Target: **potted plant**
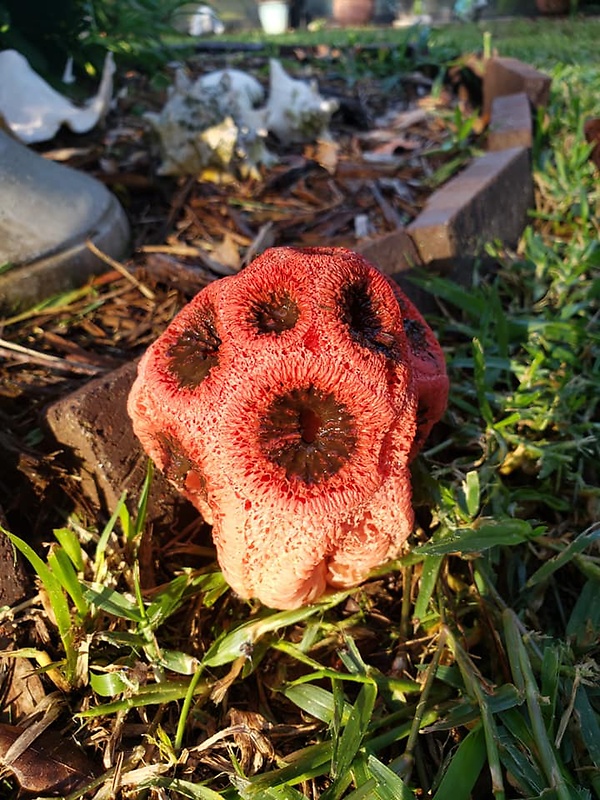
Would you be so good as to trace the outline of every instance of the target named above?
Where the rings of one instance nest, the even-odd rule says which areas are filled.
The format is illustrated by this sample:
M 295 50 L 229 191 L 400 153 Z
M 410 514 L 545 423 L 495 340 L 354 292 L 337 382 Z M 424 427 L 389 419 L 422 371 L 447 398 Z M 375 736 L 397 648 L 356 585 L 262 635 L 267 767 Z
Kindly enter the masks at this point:
M 571 0 L 536 0 L 536 8 L 540 14 L 549 15 L 561 15 L 569 13 L 571 9 Z
M 359 26 L 367 24 L 371 21 L 374 10 L 374 0 L 332 0 L 332 15 L 333 21 L 342 26 Z
M 289 0 L 257 0 L 257 7 L 259 19 L 264 32 L 268 34 L 279 34 L 283 33 L 288 29 L 289 21 Z

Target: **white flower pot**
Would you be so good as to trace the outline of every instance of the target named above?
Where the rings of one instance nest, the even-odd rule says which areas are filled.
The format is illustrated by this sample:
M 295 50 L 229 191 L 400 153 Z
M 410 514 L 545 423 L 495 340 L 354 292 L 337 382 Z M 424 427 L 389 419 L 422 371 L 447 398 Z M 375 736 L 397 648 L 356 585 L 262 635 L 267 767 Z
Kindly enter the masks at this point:
M 258 14 L 261 25 L 265 33 L 270 34 L 278 34 L 283 33 L 288 29 L 289 15 L 289 6 L 287 0 L 265 0 L 258 3 Z

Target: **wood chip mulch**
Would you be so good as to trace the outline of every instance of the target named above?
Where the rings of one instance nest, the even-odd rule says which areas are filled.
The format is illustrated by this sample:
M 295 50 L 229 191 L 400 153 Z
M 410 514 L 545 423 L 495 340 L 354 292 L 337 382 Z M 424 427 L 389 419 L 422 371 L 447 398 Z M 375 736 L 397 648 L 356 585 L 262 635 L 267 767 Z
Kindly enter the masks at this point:
M 53 444 L 41 422 L 44 407 L 91 377 L 114 368 L 140 354 L 177 312 L 202 286 L 219 277 L 235 273 L 267 246 L 278 245 L 354 247 L 366 237 L 376 237 L 410 222 L 417 215 L 434 187 L 436 170 L 452 157 L 452 111 L 461 96 L 450 89 L 434 100 L 429 94 L 433 81 L 423 73 L 408 74 L 389 85 L 368 76 L 351 82 L 341 76 L 336 54 L 326 49 L 317 75 L 320 93 L 338 99 L 339 108 L 330 125 L 331 139 L 290 148 L 271 140 L 268 146 L 279 155 L 279 163 L 262 174 L 260 180 L 223 176 L 216 182 L 156 177 L 161 155 L 140 112 L 159 109 L 165 98 L 164 88 L 154 89 L 152 82 L 134 71 L 125 75 L 118 89 L 118 103 L 101 129 L 80 137 L 65 132 L 40 150 L 47 157 L 88 172 L 109 186 L 119 197 L 131 220 L 134 254 L 125 265 L 107 265 L 107 271 L 87 286 L 49 304 L 0 321 L 0 445 L 4 453 L 0 482 L 0 502 L 17 534 L 24 525 L 42 529 L 52 515 L 40 510 L 48 482 L 62 479 L 53 468 Z M 192 74 L 227 65 L 222 56 L 209 56 L 189 63 Z M 243 68 L 259 76 L 266 76 L 266 57 L 245 54 Z M 312 77 L 315 69 L 304 52 L 296 52 L 295 76 Z

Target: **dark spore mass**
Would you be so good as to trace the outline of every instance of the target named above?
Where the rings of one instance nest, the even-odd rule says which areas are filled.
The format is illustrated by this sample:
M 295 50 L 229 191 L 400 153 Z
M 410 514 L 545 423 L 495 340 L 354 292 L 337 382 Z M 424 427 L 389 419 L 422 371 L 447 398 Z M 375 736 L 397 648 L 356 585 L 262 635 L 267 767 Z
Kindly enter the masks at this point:
M 248 316 L 248 322 L 257 329 L 260 334 L 267 334 L 272 333 L 279 334 L 294 327 L 298 319 L 299 312 L 297 304 L 288 292 L 277 293 L 273 292 L 267 297 L 261 300 L 254 300 L 251 304 Z
M 358 282 L 346 284 L 342 289 L 340 304 L 342 320 L 347 327 L 351 337 L 356 343 L 372 352 L 380 354 L 394 361 L 400 361 L 400 351 L 396 337 L 393 331 L 387 330 L 382 320 L 379 302 L 373 298 L 368 282 L 365 280 Z
M 356 446 L 356 428 L 354 418 L 343 403 L 339 402 L 333 393 L 324 393 L 311 386 L 293 389 L 275 398 L 267 411 L 259 432 L 260 445 L 268 459 L 284 469 L 289 480 L 297 480 L 309 485 L 320 483 L 336 474 L 350 458 Z
M 208 309 L 202 316 L 198 315 L 188 329 L 182 333 L 176 343 L 171 346 L 167 352 L 169 361 L 168 366 L 169 371 L 176 376 L 181 388 L 193 389 L 200 385 L 208 376 L 211 369 L 218 364 L 221 340 L 217 333 L 212 309 Z

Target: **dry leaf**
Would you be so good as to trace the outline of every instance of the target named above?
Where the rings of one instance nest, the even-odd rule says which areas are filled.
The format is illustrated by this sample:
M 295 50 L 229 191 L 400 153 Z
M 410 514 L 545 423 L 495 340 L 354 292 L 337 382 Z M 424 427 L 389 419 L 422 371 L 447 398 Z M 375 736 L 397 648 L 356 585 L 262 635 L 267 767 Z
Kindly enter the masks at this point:
M 216 246 L 213 250 L 211 256 L 213 260 L 218 262 L 237 271 L 241 268 L 241 260 L 239 250 L 230 234 L 226 234 L 221 243 Z
M 13 658 L 4 656 L 0 661 L 0 669 L 7 677 L 6 693 L 3 698 L 3 705 L 5 709 L 10 710 L 12 719 L 19 719 L 36 711 L 45 696 L 44 687 L 35 667 L 29 660 L 22 657 Z
M 272 744 L 265 734 L 272 726 L 260 713 L 242 711 L 232 708 L 229 713 L 233 738 L 240 751 L 239 760 L 244 772 L 251 775 L 256 773 L 275 758 L 275 752 Z
M 310 145 L 306 148 L 305 153 L 306 158 L 313 160 L 326 170 L 330 175 L 334 175 L 337 168 L 339 157 L 340 147 L 338 143 L 330 139 L 319 139 L 315 145 Z
M 397 151 L 407 150 L 410 151 L 416 150 L 421 148 L 422 144 L 414 139 L 398 136 L 394 136 L 387 141 L 374 148 L 371 152 L 375 154 L 388 155 L 392 155 L 397 154 Z
M 401 131 L 426 121 L 428 116 L 427 111 L 423 108 L 418 108 L 394 113 L 378 121 L 378 125 L 392 128 L 396 131 Z
M 46 731 L 14 758 L 6 759 L 9 752 L 27 732 L 25 728 L 0 723 L 0 764 L 12 773 L 23 790 L 37 794 L 67 794 L 93 779 L 96 775 L 96 767 L 70 738 L 55 731 Z

